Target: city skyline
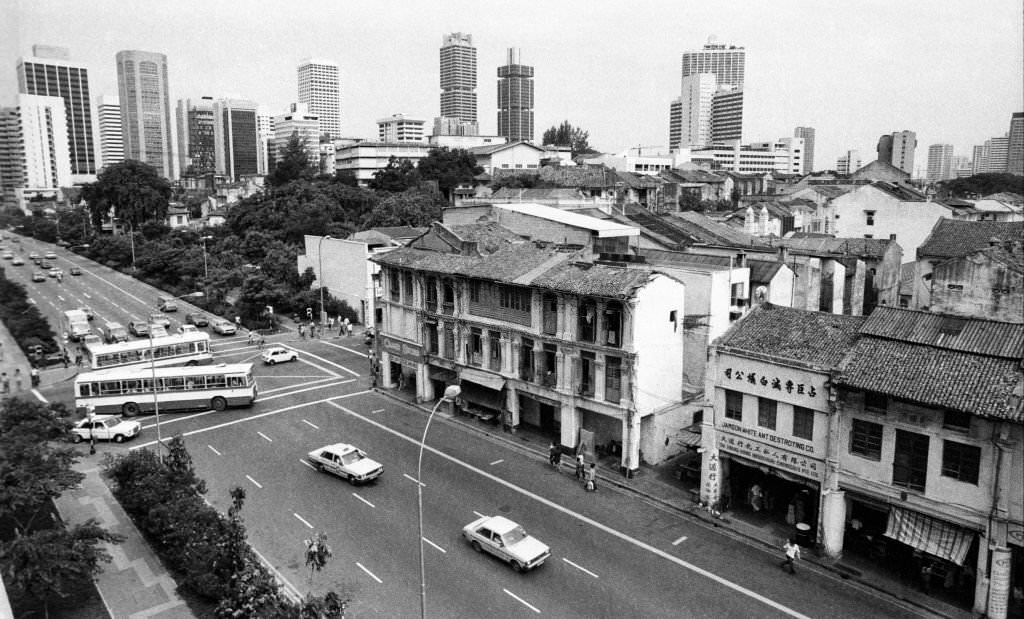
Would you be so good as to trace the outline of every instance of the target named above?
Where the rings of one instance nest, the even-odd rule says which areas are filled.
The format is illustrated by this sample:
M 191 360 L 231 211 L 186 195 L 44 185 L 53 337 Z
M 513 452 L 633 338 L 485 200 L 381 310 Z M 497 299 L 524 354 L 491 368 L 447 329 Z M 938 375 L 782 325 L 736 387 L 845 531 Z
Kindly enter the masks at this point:
M 471 34 L 477 51 L 480 133 L 496 133 L 496 72 L 509 46 L 521 50 L 522 62 L 536 68 L 535 138 L 564 119 L 590 132 L 592 146 L 613 153 L 636 145 L 668 147 L 666 103 L 679 95 L 679 63 L 684 51 L 701 48 L 709 38 L 746 48 L 744 141 L 767 141 L 791 134 L 795 126 L 816 127 L 816 167 L 825 168 L 848 149 L 872 154 L 879 135 L 906 129 L 916 132 L 920 144 L 951 143 L 957 155 L 970 155 L 972 146 L 1008 132 L 1011 114 L 1020 110 L 1022 52 L 1020 4 L 999 0 L 984 11 L 967 12 L 921 2 L 893 6 L 865 0 L 843 10 L 792 2 L 762 7 L 727 4 L 683 7 L 657 2 L 641 12 L 608 3 L 596 3 L 581 21 L 570 6 L 537 6 L 537 12 L 495 6 L 482 10 L 474 3 L 429 3 L 409 7 L 393 2 L 365 8 L 315 4 L 312 22 L 299 15 L 274 15 L 270 3 L 217 5 L 193 3 L 149 7 L 143 14 L 122 17 L 113 1 L 81 6 L 65 1 L 45 0 L 35 3 L 19 2 L 0 39 L 0 98 L 8 105 L 17 91 L 14 65 L 34 44 L 66 46 L 77 61 L 89 69 L 92 95 L 116 94 L 115 54 L 122 49 L 142 49 L 168 55 L 171 100 L 209 95 L 255 100 L 267 114 L 281 114 L 295 98 L 295 65 L 307 56 L 333 58 L 340 66 L 342 135 L 373 139 L 378 118 L 397 113 L 428 119 L 438 115 L 438 39 L 451 31 Z M 251 42 L 239 56 L 236 37 L 219 36 L 226 22 Z M 919 152 L 914 167 L 924 168 L 925 154 Z M 384 32 L 392 43 L 382 47 L 378 41 Z M 935 105 L 940 100 L 959 101 L 959 105 Z M 772 22 L 788 28 L 764 28 Z

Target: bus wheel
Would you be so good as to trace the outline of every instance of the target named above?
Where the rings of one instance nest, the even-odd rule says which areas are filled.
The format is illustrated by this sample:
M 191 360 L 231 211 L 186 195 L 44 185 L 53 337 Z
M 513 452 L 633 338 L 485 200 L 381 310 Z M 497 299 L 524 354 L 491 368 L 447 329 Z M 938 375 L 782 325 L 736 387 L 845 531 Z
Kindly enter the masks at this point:
M 139 414 L 140 410 L 139 405 L 133 402 L 127 402 L 122 407 L 122 411 L 125 417 L 133 417 Z
M 213 409 L 219 412 L 224 411 L 227 407 L 227 403 L 223 397 L 219 397 L 219 396 L 212 399 L 211 404 Z

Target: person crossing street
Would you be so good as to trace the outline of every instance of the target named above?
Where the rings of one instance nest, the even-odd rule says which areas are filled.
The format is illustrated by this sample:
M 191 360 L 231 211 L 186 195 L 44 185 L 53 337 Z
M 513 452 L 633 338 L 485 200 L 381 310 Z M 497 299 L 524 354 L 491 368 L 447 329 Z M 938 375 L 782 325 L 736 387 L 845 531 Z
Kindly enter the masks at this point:
M 784 560 L 779 564 L 781 568 L 786 569 L 788 566 L 788 569 L 791 574 L 795 574 L 794 561 L 800 559 L 800 547 L 791 539 L 787 539 L 787 541 L 784 545 L 783 548 L 785 555 Z

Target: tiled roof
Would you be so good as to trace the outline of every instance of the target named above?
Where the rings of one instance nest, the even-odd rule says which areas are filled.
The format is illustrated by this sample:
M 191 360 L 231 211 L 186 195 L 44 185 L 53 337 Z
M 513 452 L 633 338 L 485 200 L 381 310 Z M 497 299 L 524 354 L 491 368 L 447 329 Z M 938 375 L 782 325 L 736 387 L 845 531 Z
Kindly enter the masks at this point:
M 730 257 L 726 256 L 696 254 L 679 251 L 652 249 L 642 248 L 638 253 L 645 258 L 648 264 L 669 266 L 682 268 L 691 267 L 712 270 L 728 269 L 730 265 Z
M 864 322 L 864 317 L 842 315 L 789 308 L 765 303 L 753 310 L 734 324 L 715 342 L 721 351 L 735 351 L 755 353 L 764 356 L 798 362 L 824 369 L 836 368 L 858 336 L 858 330 Z
M 691 211 L 681 211 L 670 214 L 670 221 L 694 239 L 697 243 L 713 245 L 723 245 L 737 247 L 766 247 L 771 246 L 769 242 L 727 225 L 713 220 L 704 214 Z
M 661 186 L 663 181 L 660 177 L 621 171 L 614 171 L 618 177 L 627 187 L 634 188 L 653 188 Z
M 609 298 L 625 299 L 631 297 L 635 289 L 644 286 L 651 278 L 655 271 L 647 268 L 616 266 L 601 264 L 568 262 L 567 261 L 534 278 L 530 285 L 537 287 L 583 295 L 597 296 Z
M 861 330 L 863 335 L 895 340 L 973 354 L 1020 360 L 1024 355 L 1024 325 L 969 318 L 962 318 L 929 312 L 880 306 L 873 311 Z
M 476 242 L 479 250 L 485 253 L 492 253 L 504 246 L 511 243 L 522 243 L 524 239 L 507 228 L 493 222 L 486 223 L 456 224 L 444 226 L 462 240 Z
M 881 257 L 895 241 L 888 239 L 871 239 L 848 237 L 842 237 L 838 238 L 824 235 L 815 235 L 796 233 L 789 237 L 776 240 L 777 245 L 789 248 L 792 253 L 821 253 L 850 255 L 864 257 Z
M 990 357 L 906 342 L 864 336 L 854 346 L 843 363 L 837 384 L 857 389 L 877 392 L 927 405 L 952 409 L 984 417 L 1004 419 L 1020 423 L 1024 420 L 1024 410 L 1014 391 L 1019 390 L 1022 377 L 1019 360 Z
M 393 239 L 413 238 L 425 232 L 429 228 L 425 227 L 399 226 L 392 226 L 390 227 L 379 227 L 371 228 L 370 230 L 378 232 Z
M 906 186 L 883 181 L 873 181 L 871 186 L 902 201 L 912 201 L 919 202 L 927 200 L 925 194 Z
M 936 223 L 928 237 L 918 248 L 918 257 L 960 257 L 989 246 L 991 239 L 996 238 L 1002 241 L 1024 241 L 1024 222 L 967 221 L 942 218 Z
M 677 169 L 662 171 L 660 175 L 670 181 L 678 182 L 701 183 L 725 183 L 725 178 L 703 170 Z
M 441 274 L 455 275 L 510 283 L 546 261 L 557 253 L 553 248 L 544 248 L 532 243 L 521 243 L 505 246 L 485 256 L 465 255 L 406 247 L 375 256 L 372 261 L 388 266 L 412 269 Z M 567 260 L 571 254 L 564 254 Z
M 515 141 L 517 142 L 472 147 L 466 150 L 475 155 L 490 155 L 490 154 L 522 145 L 532 148 L 537 151 L 544 152 L 542 148 L 533 145 L 528 142 L 522 141 Z
M 503 187 L 496 191 L 491 197 L 496 200 L 503 199 L 514 199 L 527 202 L 534 202 L 538 200 L 551 199 L 578 199 L 582 196 L 576 188 L 521 188 Z

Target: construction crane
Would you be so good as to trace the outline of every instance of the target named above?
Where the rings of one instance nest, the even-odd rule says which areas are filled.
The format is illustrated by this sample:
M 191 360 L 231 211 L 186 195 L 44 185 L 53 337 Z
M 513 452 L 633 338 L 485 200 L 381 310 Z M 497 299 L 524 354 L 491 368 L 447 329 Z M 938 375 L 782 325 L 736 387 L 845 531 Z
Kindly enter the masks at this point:
M 638 145 L 635 147 L 633 147 L 629 150 L 635 150 L 638 152 L 638 156 L 643 156 L 643 152 L 642 152 L 644 148 L 663 148 L 663 145 Z

